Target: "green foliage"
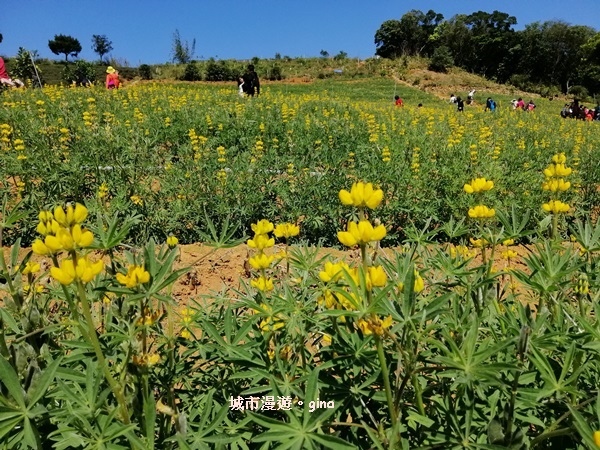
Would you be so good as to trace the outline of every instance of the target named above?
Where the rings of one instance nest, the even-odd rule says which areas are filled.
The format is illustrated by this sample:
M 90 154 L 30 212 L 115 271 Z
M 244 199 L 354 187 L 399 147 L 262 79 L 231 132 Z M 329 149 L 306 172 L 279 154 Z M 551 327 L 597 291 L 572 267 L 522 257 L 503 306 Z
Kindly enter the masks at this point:
M 435 49 L 431 58 L 429 69 L 438 72 L 447 72 L 447 70 L 453 66 L 454 62 L 452 55 L 449 48 L 445 46 L 440 46 Z
M 145 80 L 150 80 L 153 78 L 152 73 L 152 67 L 147 64 L 143 64 L 139 66 L 138 71 L 140 77 Z
M 68 84 L 74 83 L 77 85 L 86 86 L 96 81 L 96 68 L 94 64 L 83 60 L 79 60 L 72 64 L 65 64 L 63 72 L 63 80 Z
M 60 35 L 55 35 L 53 40 L 49 40 L 48 45 L 49 49 L 56 55 L 63 54 L 65 55 L 65 61 L 68 61 L 68 56 L 76 56 L 82 51 L 82 47 L 79 41 L 75 38 L 71 36 L 59 34 Z
M 198 67 L 195 61 L 190 61 L 186 66 L 184 74 L 182 79 L 186 81 L 198 81 L 202 79 L 202 76 Z
M 173 35 L 172 48 L 172 61 L 182 64 L 186 64 L 192 61 L 195 53 L 196 39 L 195 41 L 195 37 L 190 45 L 187 41 L 183 41 L 180 35 L 179 30 L 175 30 Z
M 107 37 L 106 35 L 92 35 L 92 48 L 95 53 L 98 54 L 101 62 L 104 56 L 113 50 L 112 43 Z
M 38 80 L 38 75 L 40 78 L 43 85 L 43 81 L 40 70 L 36 68 L 33 61 L 35 57 L 35 52 L 31 52 L 21 47 L 20 47 L 16 56 L 12 62 L 12 69 L 11 71 L 14 77 L 20 79 L 24 82 L 30 82 L 37 86 L 39 85 L 40 80 Z

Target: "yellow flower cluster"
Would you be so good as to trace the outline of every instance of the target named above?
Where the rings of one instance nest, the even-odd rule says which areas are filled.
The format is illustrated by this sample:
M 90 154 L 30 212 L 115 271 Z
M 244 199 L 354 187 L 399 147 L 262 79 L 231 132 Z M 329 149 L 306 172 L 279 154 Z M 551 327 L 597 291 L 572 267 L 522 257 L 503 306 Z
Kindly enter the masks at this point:
M 542 205 L 543 210 L 550 213 L 554 214 L 567 213 L 571 207 L 558 199 L 558 193 L 567 191 L 571 187 L 571 183 L 569 181 L 565 181 L 564 178 L 572 174 L 572 169 L 566 166 L 566 157 L 564 153 L 557 153 L 552 158 L 552 163 L 544 170 L 545 180 L 542 185 L 543 190 L 550 191 L 554 194 L 550 201 Z
M 127 274 L 118 273 L 116 276 L 117 281 L 121 284 L 131 289 L 143 284 L 150 282 L 150 274 L 145 270 L 143 266 L 135 265 L 129 265 Z
M 300 230 L 299 231 L 299 226 L 291 223 L 282 223 L 284 224 L 279 224 L 275 227 L 274 232 L 275 237 L 289 239 L 290 237 L 294 237 L 298 235 Z
M 495 210 L 484 205 L 478 205 L 469 209 L 468 214 L 469 217 L 475 219 L 486 219 L 491 218 L 495 216 Z
M 342 204 L 348 206 L 352 206 L 360 208 L 367 208 L 374 209 L 379 206 L 383 199 L 383 191 L 380 189 L 375 189 L 371 183 L 358 182 L 353 184 L 350 191 L 343 189 L 339 191 L 339 198 Z
M 90 247 L 94 240 L 93 233 L 80 226 L 87 219 L 88 211 L 86 207 L 78 203 L 74 206 L 68 205 L 66 209 L 58 206 L 52 211 L 41 211 L 38 216 L 39 222 L 36 229 L 38 233 L 44 236 L 44 240 L 36 239 L 32 245 L 32 251 L 39 255 L 53 255 L 63 251 L 71 252 L 71 258 L 62 260 L 59 265 L 51 268 L 50 273 L 53 278 L 64 285 L 68 285 L 77 280 L 87 283 L 93 280 L 104 269 L 104 264 L 101 260 L 94 262 L 90 261 L 87 256 L 78 253 L 79 249 Z M 35 273 L 40 269 L 39 264 L 29 262 L 25 267 L 23 274 Z
M 337 233 L 338 239 L 342 244 L 348 247 L 352 247 L 356 245 L 364 246 L 372 242 L 379 241 L 386 236 L 386 229 L 382 224 L 375 227 L 367 220 L 362 220 L 357 223 L 352 221 L 348 223 L 347 231 L 340 231 Z
M 261 322 L 259 326 L 261 331 L 265 332 L 276 331 L 284 327 L 284 321 L 279 317 L 273 314 L 272 308 L 268 305 L 264 303 L 261 303 L 262 312 L 266 314 L 266 316 Z
M 466 193 L 471 194 L 479 194 L 491 190 L 494 186 L 494 182 L 483 177 L 473 179 L 470 184 L 465 184 L 463 188 Z M 484 220 L 492 218 L 495 216 L 495 210 L 484 205 L 478 205 L 468 209 L 468 217 L 477 220 Z
M 364 335 L 370 335 L 374 334 L 380 336 L 384 334 L 387 329 L 391 327 L 392 321 L 392 317 L 390 316 L 382 320 L 380 317 L 373 315 L 372 317 L 359 319 L 357 325 Z
M 70 259 L 62 260 L 58 267 L 51 267 L 50 272 L 51 276 L 63 285 L 70 285 L 74 280 L 79 280 L 84 283 L 87 283 L 93 280 L 98 274 L 102 272 L 104 265 L 101 260 L 94 262 L 88 260 L 87 256 L 76 258 L 76 264 Z
M 483 192 L 491 190 L 494 186 L 494 182 L 490 180 L 486 180 L 486 178 L 477 178 L 472 180 L 470 184 L 465 184 L 464 187 L 465 192 L 470 194 Z
M 266 271 L 274 261 L 274 256 L 265 254 L 265 249 L 273 247 L 276 244 L 274 238 L 270 237 L 269 233 L 273 232 L 275 228 L 273 223 L 265 219 L 263 219 L 251 225 L 252 230 L 255 236 L 247 241 L 247 245 L 251 248 L 257 250 L 257 253 L 249 259 L 249 263 L 255 270 L 260 271 L 260 275 L 256 278 L 251 280 L 251 285 L 262 292 L 268 292 L 274 289 L 274 285 L 272 279 L 266 276 Z
M 167 244 L 169 248 L 173 248 L 177 246 L 179 241 L 178 242 L 178 238 L 172 235 L 170 235 L 166 240 L 166 244 Z

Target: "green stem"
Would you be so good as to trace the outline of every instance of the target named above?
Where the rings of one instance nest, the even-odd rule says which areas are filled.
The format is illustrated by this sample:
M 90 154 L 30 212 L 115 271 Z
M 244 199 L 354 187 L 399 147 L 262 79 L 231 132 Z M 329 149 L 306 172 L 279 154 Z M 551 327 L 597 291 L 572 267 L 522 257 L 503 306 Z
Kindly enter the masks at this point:
M 121 410 L 122 419 L 125 424 L 130 424 L 129 414 L 125 397 L 119 384 L 111 374 L 101 348 L 94 324 L 89 303 L 82 282 L 78 280 L 77 283 L 78 296 L 81 304 L 84 318 L 87 323 L 87 327 L 86 334 L 90 343 L 94 349 L 100 366 L 103 373 L 110 386 L 112 391 L 116 398 Z
M 558 225 L 558 214 L 553 213 L 552 216 L 552 227 L 551 236 L 554 241 L 557 237 Z
M 385 391 L 390 415 L 392 429 L 394 427 L 397 421 L 397 414 L 394 405 L 389 377 L 389 372 L 385 358 L 383 346 L 383 342 L 379 336 L 375 335 L 375 339 L 377 348 L 378 356 L 380 362 Z

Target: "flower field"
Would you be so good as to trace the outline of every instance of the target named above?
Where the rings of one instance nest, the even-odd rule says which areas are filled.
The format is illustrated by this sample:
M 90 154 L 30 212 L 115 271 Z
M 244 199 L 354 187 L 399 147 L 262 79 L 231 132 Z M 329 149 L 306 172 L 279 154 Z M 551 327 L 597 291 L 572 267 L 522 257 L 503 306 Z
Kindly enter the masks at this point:
M 267 449 L 271 448 L 392 449 L 442 448 L 582 449 L 600 447 L 600 325 L 598 321 L 600 226 L 596 221 L 600 202 L 599 124 L 561 119 L 548 102 L 530 114 L 501 107 L 493 114 L 471 106 L 462 114 L 443 101 L 401 87 L 406 107 L 394 107 L 388 81 L 372 80 L 303 85 L 267 84 L 257 99 L 241 99 L 230 85 L 135 83 L 121 90 L 53 88 L 5 92 L 0 99 L 0 188 L 3 200 L 0 233 L 0 269 L 0 448 Z M 234 295 L 217 292 L 177 304 L 172 288 L 188 270 L 176 268 L 181 244 L 195 241 L 221 248 L 240 244 L 247 247 L 246 273 Z M 320 245 L 348 249 L 347 258 L 323 257 Z

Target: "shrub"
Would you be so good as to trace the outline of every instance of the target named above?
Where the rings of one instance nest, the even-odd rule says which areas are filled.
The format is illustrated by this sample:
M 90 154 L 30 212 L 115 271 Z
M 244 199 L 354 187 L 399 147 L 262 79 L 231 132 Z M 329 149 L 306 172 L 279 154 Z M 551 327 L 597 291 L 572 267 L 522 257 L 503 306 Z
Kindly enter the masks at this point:
M 147 64 L 143 64 L 139 66 L 138 71 L 140 77 L 145 80 L 150 80 L 154 77 L 152 77 L 152 72 L 151 67 Z
M 183 76 L 183 80 L 188 81 L 198 81 L 202 79 L 202 77 L 199 68 L 196 63 L 196 61 L 192 61 L 186 65 L 185 71 Z
M 454 60 L 451 53 L 449 48 L 445 46 L 440 46 L 435 49 L 433 54 L 429 65 L 429 69 L 436 72 L 440 72 L 445 73 L 448 69 L 454 65 Z

